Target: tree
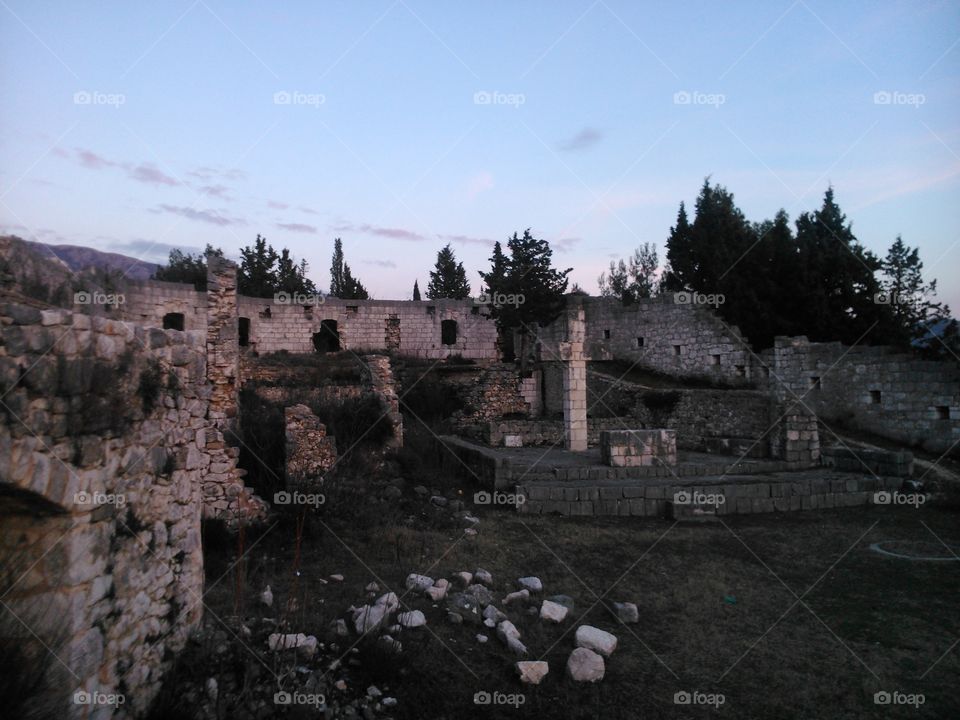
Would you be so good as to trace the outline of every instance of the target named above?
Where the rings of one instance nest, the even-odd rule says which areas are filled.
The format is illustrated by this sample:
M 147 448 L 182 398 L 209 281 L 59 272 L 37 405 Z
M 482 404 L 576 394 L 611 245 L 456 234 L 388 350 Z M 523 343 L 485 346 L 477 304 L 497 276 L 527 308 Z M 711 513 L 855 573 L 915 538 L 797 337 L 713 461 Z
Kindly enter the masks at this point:
M 415 282 L 413 289 L 413 301 L 421 301 L 421 295 L 417 279 Z
M 622 260 L 615 264 L 612 260 L 609 269 L 609 276 L 603 272 L 598 279 L 601 297 L 619 297 L 624 305 L 632 304 L 643 298 L 648 298 L 654 296 L 657 285 L 655 275 L 659 262 L 655 244 L 646 243 L 635 249 L 633 256 L 629 258 L 629 265 Z
M 458 299 L 464 299 L 470 296 L 470 286 L 462 263 L 457 263 L 450 244 L 448 244 L 438 252 L 437 259 L 434 270 L 430 272 L 430 279 L 426 293 L 429 299 L 439 299 L 443 298 Z
M 283 248 L 279 257 L 276 274 L 276 292 L 311 294 L 317 294 L 317 289 L 314 283 L 306 277 L 308 265 L 304 258 L 297 264 L 287 248 Z
M 365 288 L 352 274 L 350 267 L 345 261 L 340 238 L 335 238 L 331 267 L 331 281 L 329 294 L 334 297 L 345 299 L 368 299 L 368 294 Z
M 173 249 L 169 253 L 167 266 L 158 267 L 153 276 L 153 279 L 172 282 L 191 283 L 198 291 L 205 291 L 207 286 L 207 273 L 206 256 L 211 254 L 223 258 L 223 250 L 207 244 L 204 252 L 193 255 L 189 253 L 184 253 L 178 249 Z
M 258 232 L 254 245 L 245 247 L 240 250 L 241 262 L 238 279 L 238 293 L 254 297 L 272 297 L 277 291 L 277 277 L 275 267 L 279 258 L 278 254 Z
M 552 268 L 552 251 L 547 241 L 535 238 L 528 227 L 521 238 L 516 232 L 508 239 L 509 258 L 505 257 L 499 244 L 495 245 L 490 273 L 480 273 L 491 296 L 506 298 L 507 302 L 493 305 L 492 314 L 503 338 L 517 328 L 521 339 L 520 357 L 522 369 L 526 367 L 526 345 L 530 334 L 535 331 L 537 326 L 547 325 L 558 317 L 563 307 L 563 297 L 568 285 L 568 276 L 572 268 L 561 271 Z
M 918 248 L 909 248 L 898 235 L 882 262 L 882 292 L 877 299 L 880 304 L 888 306 L 887 326 L 884 333 L 886 341 L 902 347 L 918 347 L 927 354 L 937 355 L 944 354 L 957 345 L 957 322 L 950 319 L 950 307 L 935 301 L 937 280 L 925 283 L 922 273 L 923 267 Z
M 811 213 L 802 213 L 796 221 L 798 254 L 797 270 L 805 290 L 805 299 L 799 310 L 805 332 L 813 341 L 838 340 L 849 344 L 866 339 L 877 339 L 880 335 L 887 309 L 874 301 L 880 286 L 875 274 L 881 267 L 881 262 L 860 244 L 834 198 L 833 187 L 826 191 L 821 209 Z

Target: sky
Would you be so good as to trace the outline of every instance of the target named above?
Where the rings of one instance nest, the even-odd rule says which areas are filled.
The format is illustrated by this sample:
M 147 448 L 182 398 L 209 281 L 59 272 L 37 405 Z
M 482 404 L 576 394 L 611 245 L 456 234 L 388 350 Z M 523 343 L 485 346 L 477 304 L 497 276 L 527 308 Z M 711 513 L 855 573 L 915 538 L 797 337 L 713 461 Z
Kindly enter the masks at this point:
M 881 256 L 898 235 L 920 250 L 928 279 L 938 278 L 941 298 L 960 308 L 960 2 L 814 1 L 641 3 L 610 0 L 455 3 L 415 0 L 229 3 L 216 0 L 88 3 L 2 0 L 0 4 L 0 231 L 52 243 L 79 244 L 162 262 L 172 247 L 194 252 L 210 243 L 234 257 L 259 234 L 308 262 L 318 287 L 326 289 L 334 237 L 342 237 L 347 261 L 375 298 L 408 299 L 416 278 L 424 289 L 438 250 L 449 241 L 478 294 L 493 244 L 527 228 L 550 242 L 559 268 L 572 267 L 571 279 L 595 294 L 600 271 L 644 242 L 656 243 L 662 256 L 680 201 L 692 204 L 705 178 L 727 187 L 751 221 L 817 209 L 829 184 L 861 243 Z

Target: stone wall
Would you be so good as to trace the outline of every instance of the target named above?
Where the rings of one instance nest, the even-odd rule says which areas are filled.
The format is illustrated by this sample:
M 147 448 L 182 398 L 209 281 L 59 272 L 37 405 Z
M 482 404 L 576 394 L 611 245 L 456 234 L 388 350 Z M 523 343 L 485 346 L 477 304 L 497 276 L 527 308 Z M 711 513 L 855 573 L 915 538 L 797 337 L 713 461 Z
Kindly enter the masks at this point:
M 285 436 L 286 486 L 288 490 L 299 491 L 309 491 L 322 489 L 324 475 L 337 460 L 337 449 L 334 439 L 327 436 L 325 427 L 306 405 L 293 405 L 285 408 Z
M 677 461 L 676 431 L 668 429 L 624 430 L 603 431 L 600 435 L 600 446 L 601 462 L 612 467 L 643 467 L 659 465 L 675 465 Z
M 147 326 L 161 327 L 164 316 L 170 313 L 178 313 L 184 315 L 184 331 L 206 331 L 207 323 L 207 294 L 196 290 L 189 284 L 149 280 L 142 281 L 128 280 L 123 293 L 125 302 L 118 308 L 124 320 Z
M 250 320 L 250 346 L 261 354 L 285 350 L 295 353 L 314 352 L 314 335 L 320 332 L 324 322 L 335 322 L 341 348 L 359 353 L 388 350 L 393 353 L 411 357 L 437 359 L 458 355 L 475 360 L 495 360 L 497 356 L 497 333 L 495 323 L 488 317 L 486 308 L 475 304 L 471 300 L 403 301 L 373 300 L 343 300 L 336 298 L 326 298 L 314 304 L 281 303 L 274 300 L 241 297 L 239 301 L 239 315 Z M 444 321 L 456 322 L 456 340 L 450 344 L 443 344 L 442 325 Z
M 14 645 L 28 655 L 47 656 L 38 643 L 47 643 L 57 656 L 45 658 L 52 669 L 44 693 L 57 717 L 86 718 L 92 707 L 74 702 L 75 692 L 123 694 L 116 718 L 142 714 L 157 692 L 163 675 L 201 617 L 203 577 L 200 531 L 202 479 L 212 460 L 205 434 L 210 426 L 204 334 L 140 328 L 131 324 L 62 311 L 11 305 L 0 307 L 0 373 L 3 397 L 0 403 L 0 566 L 12 575 L 27 569 L 5 596 L 4 630 L 19 638 Z M 12 622 L 8 612 L 27 623 Z
M 770 367 L 769 390 L 783 400 L 794 400 L 799 397 L 828 426 L 833 422 L 886 437 L 910 446 L 918 446 L 933 452 L 943 453 L 955 447 L 960 438 L 960 363 L 924 360 L 883 347 L 847 347 L 837 343 L 811 343 L 804 337 L 794 338 L 777 338 L 774 348 L 763 353 L 760 358 Z

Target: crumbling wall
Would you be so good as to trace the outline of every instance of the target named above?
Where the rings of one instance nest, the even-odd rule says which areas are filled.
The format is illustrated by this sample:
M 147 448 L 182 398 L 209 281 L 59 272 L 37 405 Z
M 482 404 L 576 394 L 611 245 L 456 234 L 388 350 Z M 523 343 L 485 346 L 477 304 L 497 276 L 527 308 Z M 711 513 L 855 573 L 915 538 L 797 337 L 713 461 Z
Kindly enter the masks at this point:
M 44 695 L 63 717 L 83 718 L 98 708 L 85 704 L 94 692 L 102 699 L 122 695 L 116 718 L 142 714 L 159 689 L 161 678 L 201 617 L 203 572 L 200 547 L 201 481 L 211 456 L 203 438 L 209 423 L 205 339 L 201 334 L 149 329 L 66 311 L 8 305 L 0 307 L 0 376 L 3 380 L 0 412 L 0 566 L 9 571 L 21 567 L 3 601 L 18 622 L 8 624 L 20 638 L 14 644 L 19 650 L 43 642 L 55 653 Z
M 337 451 L 335 440 L 327 436 L 325 427 L 306 405 L 293 405 L 285 408 L 285 436 L 286 486 L 288 490 L 299 491 L 317 490 L 322 488 L 324 474 L 336 463 Z
M 771 368 L 767 388 L 784 402 L 802 398 L 803 403 L 829 426 L 833 422 L 886 437 L 910 446 L 920 446 L 932 452 L 946 453 L 960 441 L 960 363 L 952 361 L 928 361 L 884 347 L 846 347 L 839 343 L 810 343 L 805 337 L 789 338 L 776 338 L 774 348 L 761 354 L 762 360 Z

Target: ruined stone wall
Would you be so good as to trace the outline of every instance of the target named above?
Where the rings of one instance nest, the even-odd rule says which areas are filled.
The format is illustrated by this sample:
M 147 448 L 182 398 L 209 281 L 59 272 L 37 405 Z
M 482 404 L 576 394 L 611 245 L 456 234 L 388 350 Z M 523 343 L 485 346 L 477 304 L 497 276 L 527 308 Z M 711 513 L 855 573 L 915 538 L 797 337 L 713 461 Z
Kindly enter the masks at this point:
M 3 603 L 27 625 L 5 623 L 19 638 L 15 647 L 28 649 L 42 641 L 54 650 L 48 687 L 42 695 L 55 705 L 56 717 L 83 718 L 94 708 L 74 701 L 76 692 L 124 695 L 116 718 L 142 714 L 158 690 L 162 676 L 200 618 L 203 576 L 200 532 L 202 479 L 211 457 L 204 436 L 209 424 L 204 335 L 151 329 L 65 311 L 10 305 L 0 307 L 0 373 L 3 397 L 0 409 L 0 564 L 8 573 L 19 567 L 27 571 L 13 583 Z
M 792 338 L 777 338 L 774 348 L 763 353 L 760 358 L 770 367 L 770 376 L 766 383 L 769 390 L 783 400 L 793 400 L 798 396 L 823 421 L 870 432 L 912 446 L 920 446 L 932 452 L 946 452 L 960 440 L 960 366 L 957 362 L 927 361 L 883 347 L 847 347 L 837 343 L 811 343 L 804 337 Z
M 184 331 L 206 331 L 207 323 L 207 300 L 206 293 L 197 291 L 189 284 L 151 280 L 141 281 L 129 280 L 123 292 L 124 303 L 118 307 L 122 319 L 146 326 L 162 327 L 163 317 L 169 313 L 179 313 L 184 315 Z
M 341 347 L 358 353 L 387 350 L 393 353 L 411 357 L 437 359 L 457 355 L 476 360 L 495 360 L 497 356 L 497 333 L 495 324 L 486 313 L 486 308 L 476 305 L 470 300 L 405 301 L 324 299 L 314 305 L 241 297 L 239 301 L 240 317 L 250 318 L 250 346 L 261 354 L 284 350 L 295 353 L 314 352 L 313 335 L 321 331 L 323 321 L 335 321 Z M 456 325 L 456 340 L 450 344 L 443 344 L 442 325 L 443 321 L 454 321 Z
M 708 377 L 735 383 L 749 381 L 751 375 L 749 346 L 736 327 L 725 324 L 713 310 L 705 306 L 676 303 L 673 294 L 644 300 L 629 306 L 608 298 L 577 298 L 584 308 L 586 325 L 584 352 L 589 360 L 627 360 L 663 373 L 680 377 Z M 556 344 L 563 334 L 563 317 L 541 331 L 540 359 L 552 362 L 558 360 Z

